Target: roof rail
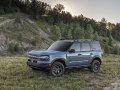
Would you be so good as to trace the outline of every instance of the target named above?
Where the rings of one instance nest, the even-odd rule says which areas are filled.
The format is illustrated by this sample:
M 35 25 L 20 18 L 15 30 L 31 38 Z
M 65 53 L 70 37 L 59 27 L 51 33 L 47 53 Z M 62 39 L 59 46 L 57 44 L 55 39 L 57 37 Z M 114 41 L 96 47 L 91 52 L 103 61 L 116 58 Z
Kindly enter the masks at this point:
M 74 42 L 78 42 L 89 41 L 96 41 L 92 39 L 79 39 L 81 40 L 76 39 L 75 41 L 74 39 Z
M 74 42 L 78 42 L 80 40 L 75 39 Z
M 58 40 L 66 40 L 62 38 L 60 39 Z

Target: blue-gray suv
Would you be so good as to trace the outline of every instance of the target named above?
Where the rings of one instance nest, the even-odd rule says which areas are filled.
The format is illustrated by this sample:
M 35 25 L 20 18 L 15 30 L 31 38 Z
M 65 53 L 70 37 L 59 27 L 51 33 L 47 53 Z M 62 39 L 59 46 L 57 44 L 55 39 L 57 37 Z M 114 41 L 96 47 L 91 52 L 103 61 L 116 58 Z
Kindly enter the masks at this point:
M 96 73 L 99 72 L 101 63 L 102 63 L 102 53 L 101 47 L 98 41 L 93 40 L 89 40 L 83 39 L 81 40 L 59 40 L 55 42 L 46 50 L 33 50 L 28 53 L 29 59 L 28 57 L 27 65 L 31 67 L 32 69 L 36 69 L 45 68 L 49 69 L 50 73 L 55 76 L 60 76 L 64 74 L 65 68 L 75 68 L 84 67 L 88 67 L 90 70 L 91 71 Z

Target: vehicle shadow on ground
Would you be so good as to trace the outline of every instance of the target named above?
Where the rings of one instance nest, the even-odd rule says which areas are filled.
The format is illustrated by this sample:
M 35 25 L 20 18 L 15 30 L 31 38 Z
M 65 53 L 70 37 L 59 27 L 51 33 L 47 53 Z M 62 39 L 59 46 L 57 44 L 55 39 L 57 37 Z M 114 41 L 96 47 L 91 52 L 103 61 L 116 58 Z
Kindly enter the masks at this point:
M 88 68 L 73 68 L 71 69 L 65 69 L 65 71 L 63 76 L 65 76 L 75 74 L 85 74 L 87 75 L 93 72 L 90 72 Z M 51 75 L 50 74 L 48 69 L 32 69 L 32 73 L 33 72 L 37 74 L 41 73 L 41 75 L 53 76 Z M 44 73 L 45 74 L 43 74 L 43 73 Z

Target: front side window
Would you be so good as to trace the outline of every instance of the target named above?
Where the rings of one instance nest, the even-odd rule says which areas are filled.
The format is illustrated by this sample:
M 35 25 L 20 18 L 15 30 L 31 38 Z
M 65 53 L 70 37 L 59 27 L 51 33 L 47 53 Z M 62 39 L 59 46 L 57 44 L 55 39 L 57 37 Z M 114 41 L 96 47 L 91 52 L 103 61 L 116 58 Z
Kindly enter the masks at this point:
M 90 48 L 90 44 L 88 43 L 81 43 L 81 51 L 90 51 L 91 49 Z
M 70 48 L 70 49 L 74 49 L 76 51 L 80 51 L 80 43 L 74 43 Z
M 72 44 L 72 42 L 61 41 L 57 41 L 51 45 L 48 49 L 48 50 L 61 51 L 67 51 L 70 47 Z

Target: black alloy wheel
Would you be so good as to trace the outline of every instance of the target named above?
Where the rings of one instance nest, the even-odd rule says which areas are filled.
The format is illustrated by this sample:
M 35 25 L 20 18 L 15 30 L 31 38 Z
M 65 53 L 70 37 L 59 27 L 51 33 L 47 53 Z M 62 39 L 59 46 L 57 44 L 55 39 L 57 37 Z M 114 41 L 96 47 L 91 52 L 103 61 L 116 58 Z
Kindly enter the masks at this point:
M 50 72 L 53 76 L 59 76 L 63 75 L 65 70 L 64 65 L 60 62 L 57 61 L 53 63 L 51 67 Z
M 100 64 L 101 66 L 100 61 L 96 60 L 94 60 L 89 68 L 90 70 L 91 71 L 95 73 L 98 73 L 100 69 Z

